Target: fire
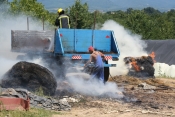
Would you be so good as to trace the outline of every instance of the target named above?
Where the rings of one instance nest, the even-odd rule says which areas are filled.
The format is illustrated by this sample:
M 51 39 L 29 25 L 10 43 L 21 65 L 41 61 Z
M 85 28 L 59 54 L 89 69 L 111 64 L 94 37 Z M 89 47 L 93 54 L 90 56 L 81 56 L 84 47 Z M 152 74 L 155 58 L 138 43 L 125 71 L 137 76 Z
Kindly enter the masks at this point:
M 140 71 L 141 70 L 139 66 L 138 66 L 136 61 L 134 60 L 136 59 L 132 59 L 131 64 L 135 70 L 136 71 Z
M 153 52 L 150 54 L 149 55 L 153 60 L 154 64 L 156 62 L 155 59 L 155 52 Z
M 153 60 L 155 56 L 154 52 L 151 53 L 151 54 L 147 56 L 133 57 L 126 57 L 125 56 L 124 61 L 127 66 L 129 65 L 129 70 L 128 75 L 139 77 L 154 77 L 154 72 L 155 70 L 153 65 L 155 61 Z
M 151 64 L 153 66 L 156 61 L 154 60 L 155 56 L 155 53 L 153 52 L 147 56 L 135 57 L 126 57 L 124 58 L 125 64 L 129 64 L 129 62 L 131 66 L 132 64 L 132 68 L 137 72 L 142 71 L 144 71 L 145 68 L 149 66 L 146 64 Z

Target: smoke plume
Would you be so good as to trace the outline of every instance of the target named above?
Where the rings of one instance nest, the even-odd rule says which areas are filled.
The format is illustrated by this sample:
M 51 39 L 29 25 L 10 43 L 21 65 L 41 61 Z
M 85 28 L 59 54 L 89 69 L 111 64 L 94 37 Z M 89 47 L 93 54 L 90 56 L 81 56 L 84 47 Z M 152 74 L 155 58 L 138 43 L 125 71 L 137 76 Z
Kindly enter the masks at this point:
M 115 37 L 117 41 L 118 46 L 120 51 L 120 54 L 119 61 L 115 62 L 113 61 L 109 61 L 109 63 L 113 63 L 117 64 L 117 67 L 109 69 L 112 76 L 119 75 L 126 75 L 128 71 L 128 69 L 126 65 L 124 63 L 123 58 L 126 57 L 130 57 L 128 56 L 134 57 L 138 57 L 143 56 L 148 54 L 144 51 L 144 49 L 146 46 L 146 44 L 141 40 L 141 36 L 139 35 L 133 34 L 127 29 L 126 29 L 122 26 L 116 22 L 112 20 L 107 20 L 103 25 L 102 30 L 110 30 L 114 31 Z
M 8 15 L 8 11 L 7 13 L 8 6 L 3 4 L 0 7 L 0 44 L 1 42 L 0 51 L 0 62 L 1 66 L 0 73 L 0 78 L 2 77 L 4 73 L 8 71 L 12 66 L 18 62 L 16 59 L 17 56 L 25 53 L 21 53 L 11 52 L 11 30 L 27 30 L 27 17 L 28 17 L 29 21 L 29 30 L 43 30 L 42 22 L 27 16 L 23 15 L 16 16 L 16 17 L 9 14 Z M 41 63 L 41 61 L 40 60 L 36 60 L 32 62 L 39 62 L 40 65 Z M 48 28 L 47 24 L 45 27 Z
M 109 63 L 113 63 L 117 64 L 117 67 L 111 68 L 110 67 L 110 72 L 112 76 L 119 75 L 123 75 L 127 74 L 128 70 L 124 63 L 123 58 L 127 56 L 137 57 L 140 56 L 146 55 L 148 54 L 144 51 L 144 47 L 146 47 L 146 44 L 141 40 L 141 36 L 134 34 L 133 34 L 128 30 L 123 27 L 116 22 L 111 20 L 104 22 L 102 29 L 103 30 L 110 30 L 114 31 L 115 37 L 117 41 L 118 46 L 120 51 L 120 54 L 119 61 L 115 62 L 113 61 L 109 61 Z M 87 76 L 86 76 L 82 74 L 82 77 L 75 75 L 74 77 L 73 75 L 71 76 L 69 75 L 68 79 L 71 84 L 75 90 L 76 91 L 84 94 L 96 96 L 104 95 L 106 94 L 111 97 L 116 98 L 120 98 L 123 96 L 122 93 L 122 89 L 119 89 L 119 88 L 116 84 L 111 82 L 107 82 L 105 85 L 95 80 L 90 79 L 90 75 L 89 78 L 89 80 L 85 80 L 84 78 L 86 77 L 86 79 L 87 79 Z
M 95 79 L 91 79 L 87 74 L 80 73 L 74 74 L 76 73 L 70 75 L 66 75 L 68 76 L 68 82 L 70 83 L 74 90 L 75 91 L 85 95 L 95 96 L 102 97 L 119 98 L 123 98 L 123 94 L 122 93 L 123 89 L 118 87 L 116 84 L 117 83 L 111 82 L 106 82 L 106 84 L 103 83 Z

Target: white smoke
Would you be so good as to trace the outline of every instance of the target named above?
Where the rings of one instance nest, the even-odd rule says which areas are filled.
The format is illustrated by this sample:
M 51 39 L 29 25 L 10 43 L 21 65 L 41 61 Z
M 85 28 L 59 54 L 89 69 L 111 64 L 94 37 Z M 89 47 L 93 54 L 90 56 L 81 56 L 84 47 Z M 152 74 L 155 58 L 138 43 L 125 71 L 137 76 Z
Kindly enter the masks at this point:
M 130 57 L 128 56 L 135 57 L 146 56 L 148 55 L 146 51 L 144 51 L 144 47 L 145 49 L 147 45 L 141 40 L 141 36 L 139 35 L 133 34 L 128 30 L 126 29 L 122 26 L 116 22 L 111 20 L 104 22 L 102 29 L 105 30 L 113 30 L 115 35 L 115 37 L 117 41 L 120 52 L 120 54 L 119 61 L 115 62 L 113 61 L 109 61 L 109 63 L 113 63 L 117 64 L 117 67 L 113 68 L 110 68 L 110 72 L 112 76 L 121 75 L 126 75 L 128 71 L 128 69 L 123 60 L 124 57 Z M 174 69 L 175 71 L 175 65 L 168 66 L 170 65 L 163 63 L 156 63 L 154 64 L 155 72 L 155 77 L 166 77 L 175 78 L 175 74 Z
M 15 64 L 18 62 L 16 59 L 17 56 L 25 53 L 19 53 L 11 52 L 11 30 L 26 30 L 28 29 L 27 22 L 27 17 L 28 17 L 29 21 L 29 30 L 43 30 L 43 27 L 42 22 L 38 21 L 37 20 L 30 17 L 23 15 L 17 16 L 18 17 L 12 16 L 6 13 L 7 9 L 8 6 L 1 5 L 0 8 L 4 8 L 2 9 L 0 9 L 0 45 L 0 62 L 1 66 L 0 73 L 0 78 Z M 42 63 L 40 60 L 36 60 L 32 62 L 34 62 L 39 64 L 43 64 Z M 48 28 L 48 25 L 44 26 L 47 28 Z
M 17 60 L 8 59 L 1 56 L 0 57 L 0 63 L 1 67 L 0 72 L 0 79 L 12 66 L 18 62 Z
M 68 80 L 71 85 L 75 91 L 80 93 L 83 94 L 93 96 L 104 96 L 114 98 L 122 98 L 123 96 L 122 92 L 123 90 L 122 88 L 118 89 L 120 88 L 115 84 L 117 83 L 111 82 L 106 82 L 105 84 L 101 82 L 94 79 L 91 79 L 88 75 L 84 73 L 85 74 L 81 73 L 82 74 L 77 73 L 77 75 L 75 74 L 71 76 L 68 77 Z
M 134 57 L 138 57 L 143 56 L 148 54 L 144 51 L 144 49 L 146 46 L 146 44 L 141 40 L 141 36 L 139 35 L 133 34 L 128 30 L 126 29 L 122 26 L 116 22 L 112 20 L 107 20 L 103 25 L 102 30 L 110 30 L 114 31 L 115 37 L 117 41 L 118 46 L 120 51 L 120 54 L 119 61 L 115 62 L 113 61 L 109 61 L 109 63 L 113 63 L 118 65 L 116 66 L 118 67 L 110 68 L 110 72 L 112 76 L 121 75 L 126 75 L 128 71 L 128 69 L 126 65 L 124 65 L 124 60 L 123 62 L 124 57 L 130 57 L 128 56 Z
M 119 75 L 123 75 L 127 74 L 128 70 L 126 66 L 124 64 L 123 58 L 126 57 L 130 56 L 134 57 L 138 57 L 143 55 L 147 55 L 148 54 L 144 51 L 144 47 L 146 47 L 145 43 L 141 40 L 141 36 L 133 34 L 122 26 L 118 24 L 118 23 L 111 20 L 104 22 L 102 29 L 103 30 L 113 30 L 117 41 L 120 52 L 120 56 L 119 61 L 115 62 L 113 61 L 109 61 L 109 63 L 116 63 L 118 67 L 110 68 L 111 75 L 114 76 Z M 82 77 L 75 75 L 72 74 L 72 76 L 69 76 L 68 79 L 70 83 L 73 87 L 75 91 L 85 94 L 89 95 L 98 96 L 107 94 L 108 96 L 116 98 L 120 98 L 123 96 L 122 93 L 123 90 L 118 87 L 115 83 L 109 82 L 107 82 L 104 86 L 104 84 L 94 80 L 90 79 L 90 76 L 89 77 L 90 80 L 86 80 L 88 79 L 87 76 L 86 76 L 82 74 Z
M 115 98 L 123 98 L 123 88 L 119 88 L 116 83 L 112 82 L 106 82 L 105 84 L 101 81 L 94 79 L 91 78 L 91 75 L 90 75 L 86 73 L 82 72 L 83 68 L 84 67 L 76 66 L 78 67 L 74 67 L 67 69 L 67 71 L 66 78 L 69 84 L 73 90 L 79 93 L 91 96 L 95 96 Z

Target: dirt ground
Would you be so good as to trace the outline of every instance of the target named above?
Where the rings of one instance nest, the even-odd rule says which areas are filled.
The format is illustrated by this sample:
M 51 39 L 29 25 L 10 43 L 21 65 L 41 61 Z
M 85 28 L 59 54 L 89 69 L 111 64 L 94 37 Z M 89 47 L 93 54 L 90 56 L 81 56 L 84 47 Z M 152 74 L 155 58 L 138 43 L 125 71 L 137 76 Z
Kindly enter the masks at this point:
M 71 103 L 72 108 L 70 111 L 66 111 L 62 112 L 61 110 L 62 115 L 53 115 L 53 117 L 127 117 L 166 117 L 168 116 L 175 117 L 175 79 L 162 78 L 158 78 L 154 79 L 153 78 L 145 79 L 141 79 L 132 77 L 122 76 L 117 76 L 113 78 L 110 78 L 108 82 L 115 82 L 117 83 L 119 87 L 124 87 L 124 98 L 120 99 L 103 98 L 91 97 L 87 97 L 82 100 L 79 102 L 75 103 Z M 139 85 L 143 83 L 147 85 Z

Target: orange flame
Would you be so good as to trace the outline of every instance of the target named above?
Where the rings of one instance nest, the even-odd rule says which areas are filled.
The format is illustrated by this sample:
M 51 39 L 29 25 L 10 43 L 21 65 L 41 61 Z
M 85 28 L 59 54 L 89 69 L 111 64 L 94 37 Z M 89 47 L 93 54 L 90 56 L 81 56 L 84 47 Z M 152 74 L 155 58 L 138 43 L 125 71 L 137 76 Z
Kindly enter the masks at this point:
M 132 65 L 135 70 L 136 71 L 140 71 L 141 70 L 139 66 L 138 66 L 136 61 L 134 60 L 136 59 L 132 59 L 131 65 Z
M 148 55 L 153 59 L 154 63 L 156 62 L 155 59 L 155 52 L 153 52 L 150 54 Z

